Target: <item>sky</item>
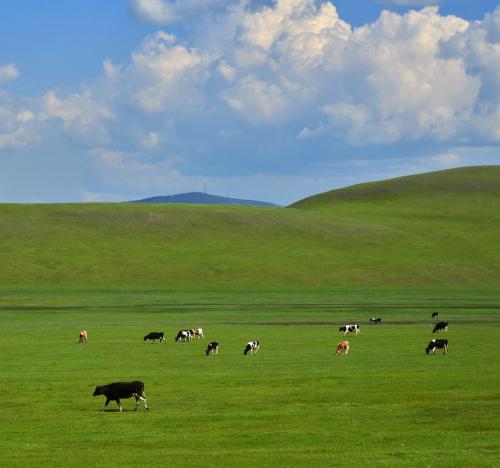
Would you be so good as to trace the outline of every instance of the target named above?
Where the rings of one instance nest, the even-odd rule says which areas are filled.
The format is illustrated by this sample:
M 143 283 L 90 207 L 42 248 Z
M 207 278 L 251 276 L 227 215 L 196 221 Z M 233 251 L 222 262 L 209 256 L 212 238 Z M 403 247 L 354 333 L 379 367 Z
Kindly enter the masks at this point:
M 1 0 L 0 5 L 0 203 L 44 203 L 122 201 L 202 190 L 218 195 L 263 200 L 286 205 L 307 196 L 356 183 L 468 165 L 500 164 L 500 3 L 494 0 L 123 0 Z

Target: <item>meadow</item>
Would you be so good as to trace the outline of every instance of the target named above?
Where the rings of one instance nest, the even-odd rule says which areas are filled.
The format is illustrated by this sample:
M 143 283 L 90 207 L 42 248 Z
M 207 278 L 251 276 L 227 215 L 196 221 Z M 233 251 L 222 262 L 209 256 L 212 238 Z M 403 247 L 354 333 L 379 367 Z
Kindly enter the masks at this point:
M 3 389 L 0 446 L 3 466 L 249 466 L 477 466 L 498 466 L 500 431 L 500 347 L 500 292 L 496 289 L 471 290 L 459 289 L 344 288 L 338 289 L 207 289 L 187 290 L 32 288 L 0 288 L 0 377 Z M 105 398 L 92 396 L 95 385 L 134 378 L 144 381 L 150 410 L 133 411 L 134 400 L 123 400 L 123 414 L 112 401 L 107 412 L 101 412 Z M 449 323 L 450 354 L 425 355 L 424 349 L 432 337 L 433 310 Z M 347 357 L 335 356 L 335 345 L 342 337 L 337 327 L 349 322 L 360 323 L 362 335 L 348 337 L 352 347 Z M 179 328 L 203 326 L 206 339 L 186 344 L 173 342 Z M 161 329 L 167 333 L 167 344 L 143 342 L 144 334 Z M 245 342 L 254 339 L 262 341 L 258 355 L 242 356 Z M 221 342 L 218 356 L 204 356 L 206 342 L 215 339 Z M 85 327 L 89 332 L 89 343 L 78 344 L 78 332 Z M 372 315 L 384 318 L 381 326 L 367 323 Z

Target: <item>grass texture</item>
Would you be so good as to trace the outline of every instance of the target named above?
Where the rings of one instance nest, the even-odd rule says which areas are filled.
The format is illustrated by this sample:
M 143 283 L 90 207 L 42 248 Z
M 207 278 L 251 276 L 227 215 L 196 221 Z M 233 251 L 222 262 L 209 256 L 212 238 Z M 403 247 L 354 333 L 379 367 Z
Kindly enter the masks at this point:
M 460 169 L 412 176 L 342 189 L 307 199 L 288 208 L 263 208 L 224 206 L 112 204 L 0 205 L 0 285 L 45 285 L 136 286 L 158 288 L 237 287 L 287 287 L 427 286 L 464 287 L 500 286 L 500 166 Z
M 499 392 L 500 382 L 499 313 L 500 295 L 499 291 L 433 290 L 359 290 L 193 291 L 162 292 L 114 290 L 107 291 L 2 289 L 0 307 L 0 374 L 4 398 L 0 422 L 2 462 L 4 466 L 320 466 L 497 466 L 500 435 Z M 143 380 L 151 411 L 133 411 L 134 399 L 121 401 L 125 411 L 118 413 L 112 401 L 107 412 L 100 412 L 105 398 L 91 396 L 95 386 L 121 380 Z M 450 354 L 425 355 L 424 348 L 433 336 L 431 312 L 436 310 L 451 324 L 446 335 L 450 342 Z M 338 326 L 354 322 L 361 325 L 362 336 L 348 336 L 352 349 L 347 357 L 335 356 L 335 344 L 342 339 Z M 186 344 L 173 342 L 177 329 L 203 326 L 207 339 Z M 167 344 L 144 343 L 142 338 L 149 330 L 167 333 Z M 244 343 L 255 338 L 262 342 L 259 354 L 243 356 Z M 219 356 L 204 355 L 207 340 L 220 340 Z M 89 332 L 89 343 L 77 344 L 78 332 L 85 327 Z M 383 325 L 368 325 L 370 316 L 381 316 Z

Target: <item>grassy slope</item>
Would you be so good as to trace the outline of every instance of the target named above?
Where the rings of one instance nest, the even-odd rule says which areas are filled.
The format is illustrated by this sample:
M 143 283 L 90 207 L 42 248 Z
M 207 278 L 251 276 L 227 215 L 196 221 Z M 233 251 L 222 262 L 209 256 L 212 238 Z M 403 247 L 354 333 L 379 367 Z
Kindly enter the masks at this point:
M 221 286 L 393 286 L 500 286 L 500 166 L 448 171 L 367 184 L 324 194 L 303 201 L 287 209 L 264 208 L 117 204 L 28 205 L 0 205 L 0 285 L 61 285 L 178 287 Z

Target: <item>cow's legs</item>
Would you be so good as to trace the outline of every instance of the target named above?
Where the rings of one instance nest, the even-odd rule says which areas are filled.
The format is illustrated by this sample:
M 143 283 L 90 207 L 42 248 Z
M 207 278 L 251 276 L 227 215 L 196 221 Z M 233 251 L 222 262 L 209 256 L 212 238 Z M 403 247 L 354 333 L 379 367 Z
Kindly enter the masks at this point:
M 106 410 L 105 409 L 108 405 L 111 400 L 108 398 L 107 398 L 103 408 L 102 411 Z
M 345 350 L 344 354 L 347 355 L 349 350 L 349 347 L 346 347 Z
M 119 408 L 119 411 L 122 412 L 123 410 L 123 408 L 122 407 L 119 399 L 116 399 L 116 402 Z
M 444 354 L 447 354 L 448 350 L 448 347 L 445 343 L 444 348 Z

